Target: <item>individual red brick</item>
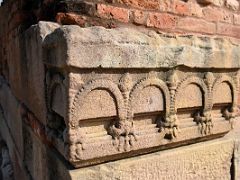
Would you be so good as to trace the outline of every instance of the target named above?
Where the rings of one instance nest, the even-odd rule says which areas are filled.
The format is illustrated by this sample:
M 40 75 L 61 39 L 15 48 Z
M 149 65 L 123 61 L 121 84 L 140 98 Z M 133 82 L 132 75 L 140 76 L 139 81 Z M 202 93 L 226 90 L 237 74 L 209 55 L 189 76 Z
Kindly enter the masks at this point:
M 159 0 L 117 0 L 117 2 L 123 4 L 127 6 L 133 7 L 146 10 L 158 10 L 159 8 Z
M 178 0 L 174 2 L 174 13 L 181 15 L 189 15 L 190 13 L 190 4 L 182 1 L 178 1 Z
M 233 15 L 232 14 L 228 12 L 223 9 L 216 8 L 212 7 L 208 7 L 203 9 L 203 18 L 209 21 L 222 22 L 232 23 L 232 19 Z
M 177 19 L 177 17 L 166 13 L 150 13 L 148 18 L 147 21 L 147 26 L 149 27 L 153 27 L 161 29 L 170 29 L 175 28 Z
M 103 17 L 104 18 L 117 20 L 122 22 L 127 23 L 129 20 L 129 10 L 127 9 L 111 6 L 102 4 L 98 4 L 97 7 L 97 12 L 99 17 Z
M 190 2 L 189 1 L 190 11 L 190 15 L 193 16 L 198 17 L 202 17 L 203 15 L 202 8 L 198 3 Z
M 85 27 L 86 22 L 86 18 L 82 16 L 72 13 L 57 13 L 55 20 L 56 18 L 56 22 L 61 23 L 59 24 L 71 25 L 69 24 L 74 25 L 72 24 L 78 25 L 82 27 Z
M 235 25 L 240 25 L 240 15 L 238 14 L 234 14 L 234 16 L 233 21 Z
M 229 36 L 237 38 L 240 38 L 240 26 L 226 24 L 224 23 L 220 23 L 219 22 L 218 27 L 217 33 L 220 35 Z
M 82 27 L 95 26 L 102 26 L 106 28 L 115 28 L 118 26 L 115 23 L 110 21 L 111 20 L 106 20 L 106 21 L 102 19 L 92 17 L 84 16 L 78 14 L 70 13 L 57 13 L 56 18 L 55 16 L 56 22 L 60 23 L 58 24 L 71 25 L 78 25 Z
M 132 19 L 133 23 L 138 24 L 142 24 L 140 25 L 146 24 L 147 17 L 148 13 L 140 10 L 136 10 L 132 12 Z
M 191 32 L 201 33 L 210 34 L 214 34 L 216 31 L 216 25 L 213 23 L 205 21 L 205 20 L 193 18 L 180 18 L 177 25 L 179 30 L 185 30 Z
M 221 21 L 223 22 L 232 23 L 233 19 L 233 14 L 224 10 L 222 10 L 222 20 Z

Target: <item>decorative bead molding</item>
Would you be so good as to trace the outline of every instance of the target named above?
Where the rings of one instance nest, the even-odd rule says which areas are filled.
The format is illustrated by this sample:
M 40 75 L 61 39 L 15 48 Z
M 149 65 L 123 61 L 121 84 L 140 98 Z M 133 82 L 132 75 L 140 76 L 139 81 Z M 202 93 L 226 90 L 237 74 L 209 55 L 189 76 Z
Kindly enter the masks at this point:
M 215 135 L 225 133 L 231 129 L 232 125 L 232 120 L 236 117 L 237 111 L 236 105 L 238 81 L 232 77 L 232 73 L 206 72 L 198 72 L 196 68 L 195 73 L 178 70 L 169 70 L 168 72 L 154 71 L 150 71 L 146 74 L 137 74 L 130 72 L 124 74 L 120 74 L 111 80 L 103 76 L 94 74 L 94 76 L 90 75 L 75 75 L 79 77 L 84 76 L 85 79 L 90 78 L 89 80 L 80 82 L 79 85 L 72 85 L 67 94 L 65 90 L 61 91 L 65 99 L 71 99 L 64 121 L 66 126 L 63 137 L 63 142 L 65 145 L 64 155 L 76 166 L 81 166 L 81 161 L 101 157 L 101 151 L 106 151 L 107 155 L 116 155 L 125 152 L 135 152 L 136 150 L 169 144 L 175 142 L 194 139 L 205 136 L 211 138 L 211 135 Z M 86 116 L 78 111 L 85 108 L 87 97 L 92 96 L 95 91 L 99 91 L 100 93 L 107 92 L 113 100 L 116 107 L 116 115 L 113 117 L 99 117 L 92 119 L 85 119 Z M 222 83 L 226 83 L 231 91 L 232 102 L 226 106 L 225 103 L 219 105 L 221 116 L 226 121 L 215 122 L 212 110 L 213 106 L 213 97 Z M 137 104 L 139 98 L 149 98 L 142 92 L 152 93 L 151 91 L 155 92 L 153 101 L 157 98 L 157 94 L 161 94 L 163 98 L 163 110 L 139 113 L 134 111 L 142 104 Z M 181 107 L 181 101 L 185 98 L 182 93 L 189 87 L 195 87 L 200 90 L 202 99 L 202 106 L 190 107 Z M 54 89 L 58 86 L 64 89 L 66 83 L 62 79 L 74 80 L 59 74 L 55 74 L 48 80 L 47 95 L 49 113 L 56 113 L 51 108 L 51 102 L 54 95 Z M 179 113 L 187 114 L 192 120 L 188 123 L 195 122 L 196 125 L 182 128 L 182 119 Z M 147 122 L 147 116 L 155 117 L 154 121 L 145 128 L 150 128 L 148 133 L 141 129 L 139 123 Z M 95 133 L 86 128 L 91 127 L 91 121 L 97 122 L 96 128 L 105 127 L 97 133 L 104 134 L 95 137 Z M 226 126 L 224 131 L 218 131 L 219 126 Z M 158 141 L 151 142 L 151 140 L 159 137 Z M 78 84 L 72 81 L 67 84 Z M 183 135 L 190 132 L 187 138 Z M 88 113 L 88 108 L 82 112 Z M 142 120 L 137 122 L 137 117 Z M 191 137 L 191 132 L 196 134 Z M 147 138 L 147 144 L 143 144 Z M 107 121 L 107 124 L 100 123 Z M 94 104 L 94 102 L 88 102 L 87 103 Z M 158 106 L 153 108 L 159 109 Z M 200 133 L 197 137 L 196 133 Z M 178 74 L 184 74 L 183 76 Z

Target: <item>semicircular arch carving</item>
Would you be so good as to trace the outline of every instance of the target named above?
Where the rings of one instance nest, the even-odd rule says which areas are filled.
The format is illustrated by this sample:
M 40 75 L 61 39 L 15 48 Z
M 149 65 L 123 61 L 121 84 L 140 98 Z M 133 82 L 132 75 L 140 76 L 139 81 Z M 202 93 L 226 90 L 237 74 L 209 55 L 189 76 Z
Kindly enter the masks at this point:
M 225 75 L 223 75 L 218 78 L 216 80 L 213 85 L 213 90 L 212 88 L 213 95 L 217 93 L 216 92 L 219 86 L 223 84 L 223 83 L 227 83 L 229 86 L 232 92 L 232 103 L 235 104 L 237 103 L 237 88 L 235 84 L 233 79 L 229 76 Z
M 122 94 L 117 85 L 110 80 L 104 79 L 96 79 L 98 80 L 93 80 L 88 83 L 80 88 L 74 98 L 70 110 L 69 114 L 70 120 L 71 121 L 70 124 L 72 127 L 76 127 L 77 123 L 81 117 L 77 112 L 79 108 L 80 108 L 83 106 L 84 100 L 89 94 L 90 93 L 96 90 L 100 90 L 107 91 L 114 99 L 116 103 L 116 108 L 117 112 L 116 113 L 119 118 L 120 119 L 125 117 L 126 115 L 125 111 L 124 110 L 124 100 Z
M 135 99 L 136 98 L 138 98 L 139 92 L 140 94 L 143 90 L 144 89 L 148 87 L 157 87 L 162 94 L 163 92 L 164 103 L 164 107 L 167 115 L 169 113 L 170 105 L 170 95 L 169 90 L 165 82 L 160 79 L 156 78 L 145 78 L 135 85 L 135 86 L 130 93 L 130 101 L 129 103 L 132 111 L 133 111 L 136 105 L 134 105 Z
M 196 93 L 196 94 L 195 98 L 200 98 L 202 99 L 190 99 L 193 101 L 202 101 L 203 103 L 203 108 L 205 109 L 207 108 L 208 100 L 208 89 L 206 85 L 202 79 L 198 77 L 194 76 L 190 76 L 192 77 L 188 77 L 179 83 L 177 87 L 175 96 L 174 100 L 177 107 L 177 101 L 181 100 L 179 97 L 184 90 L 186 92 L 184 93 L 189 93 L 189 97 L 190 96 L 192 92 L 193 94 Z M 200 97 L 198 89 L 199 88 L 202 94 Z M 180 98 L 185 98 L 183 97 L 182 97 Z M 189 87 L 191 88 L 186 88 Z M 192 91 L 191 89 L 192 87 Z M 177 108 L 176 106 L 175 108 Z

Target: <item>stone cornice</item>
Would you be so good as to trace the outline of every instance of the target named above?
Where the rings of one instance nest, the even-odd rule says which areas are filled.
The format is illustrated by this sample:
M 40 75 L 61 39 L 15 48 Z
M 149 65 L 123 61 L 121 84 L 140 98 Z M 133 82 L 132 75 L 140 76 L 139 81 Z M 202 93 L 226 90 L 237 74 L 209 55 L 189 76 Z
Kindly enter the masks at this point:
M 240 65 L 240 46 L 225 38 L 190 35 L 180 36 L 174 36 L 157 34 L 153 31 L 141 32 L 134 29 L 127 28 L 107 29 L 100 27 L 81 28 L 77 26 L 72 25 L 70 26 L 63 26 L 59 28 L 51 34 L 47 36 L 44 44 L 47 56 L 44 60 L 46 64 L 59 67 L 64 67 L 69 66 L 79 68 L 172 68 L 181 65 L 194 68 L 238 68 Z

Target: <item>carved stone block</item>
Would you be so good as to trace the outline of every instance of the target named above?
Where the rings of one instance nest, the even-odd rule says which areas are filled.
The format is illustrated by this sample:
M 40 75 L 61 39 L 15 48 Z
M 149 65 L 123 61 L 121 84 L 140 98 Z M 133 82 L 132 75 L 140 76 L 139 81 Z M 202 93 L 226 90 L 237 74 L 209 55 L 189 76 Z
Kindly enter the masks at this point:
M 76 167 L 112 160 L 181 145 L 219 137 L 231 130 L 233 120 L 237 113 L 237 104 L 239 84 L 238 75 L 240 47 L 225 39 L 191 36 L 180 36 L 172 37 L 164 35 L 159 35 L 153 32 L 140 32 L 135 30 L 122 28 L 113 30 L 104 29 L 100 27 L 82 28 L 75 26 L 62 26 L 47 36 L 44 42 L 44 60 L 46 67 L 46 93 L 48 108 L 48 116 L 47 121 L 49 138 L 58 150 Z

